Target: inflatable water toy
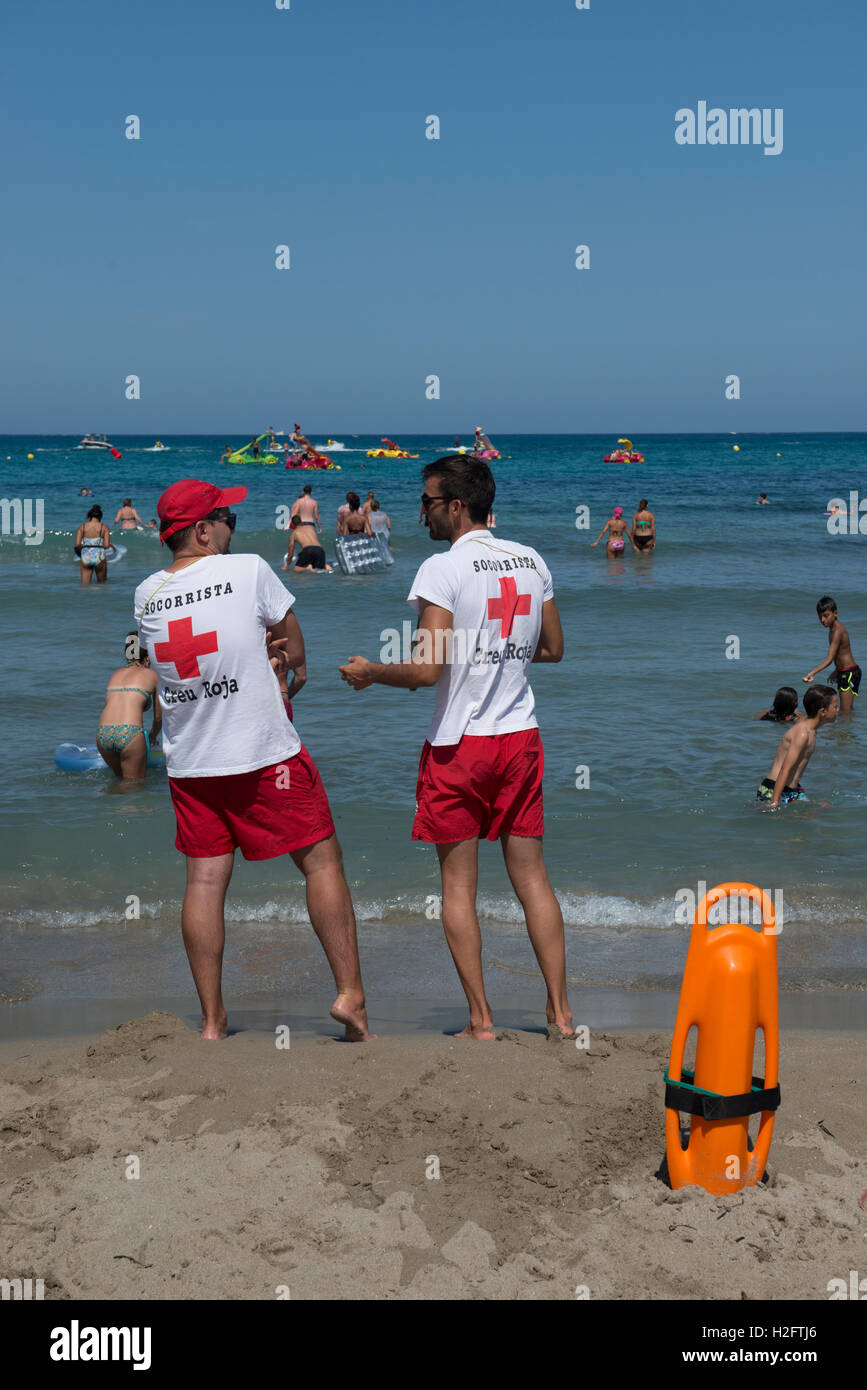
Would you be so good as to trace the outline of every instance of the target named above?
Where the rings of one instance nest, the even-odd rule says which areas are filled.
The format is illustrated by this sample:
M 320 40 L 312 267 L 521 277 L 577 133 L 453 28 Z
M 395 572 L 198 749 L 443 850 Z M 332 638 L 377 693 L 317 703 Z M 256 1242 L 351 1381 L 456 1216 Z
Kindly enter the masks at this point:
M 775 1112 L 780 1102 L 777 955 L 777 927 L 770 897 L 753 885 L 731 881 L 708 891 L 699 903 L 689 943 L 666 1081 L 666 1154 L 671 1188 L 695 1184 L 714 1194 L 732 1193 L 762 1180 L 769 1152 Z M 736 921 L 708 927 L 708 906 L 743 897 L 761 907 L 762 931 Z M 752 1076 L 756 1033 L 761 1028 L 764 1040 L 765 1078 Z M 682 1068 L 688 1035 L 692 1027 L 697 1029 L 695 1073 Z M 679 1111 L 691 1115 L 689 1142 L 684 1149 L 680 1137 Z M 761 1113 L 756 1142 L 749 1139 L 749 1116 Z M 726 919 L 734 914 L 723 909 Z
M 484 450 L 478 453 L 473 452 L 473 456 L 484 461 L 500 459 L 501 455 L 499 451 L 493 448 Z
M 384 449 L 367 451 L 367 457 L 376 458 L 386 457 L 387 458 L 418 458 L 419 455 L 410 453 L 401 449 L 395 442 L 384 437 L 381 442 L 388 447 Z
M 64 742 L 54 752 L 54 762 L 57 768 L 64 771 L 77 772 L 100 770 L 110 771 L 95 744 L 89 745 L 70 742 Z M 166 766 L 162 748 L 151 748 L 147 731 L 144 731 L 147 748 L 147 767 L 154 769 Z
M 273 465 L 277 464 L 278 460 L 277 456 L 272 454 L 266 454 L 256 458 L 244 451 L 239 451 L 228 456 L 227 462 L 231 464 L 268 465 Z
M 626 446 L 622 449 L 616 449 L 611 451 L 608 455 L 604 456 L 604 462 L 644 462 L 644 455 L 633 449 L 632 441 L 625 439 L 618 439 L 617 443 Z
M 123 560 L 127 553 L 127 547 L 123 545 L 116 545 L 112 544 L 109 548 L 105 558 L 105 563 L 111 565 Z M 72 556 L 76 563 L 79 563 L 79 557 L 76 555 Z
M 335 550 L 340 569 L 346 574 L 374 573 L 383 571 L 395 561 L 385 539 L 378 536 L 361 534 L 363 535 L 337 537 L 335 541 Z
M 295 469 L 335 469 L 340 470 L 341 466 L 336 464 L 329 456 L 323 454 L 307 460 L 303 455 L 290 455 L 286 462 L 285 467 Z

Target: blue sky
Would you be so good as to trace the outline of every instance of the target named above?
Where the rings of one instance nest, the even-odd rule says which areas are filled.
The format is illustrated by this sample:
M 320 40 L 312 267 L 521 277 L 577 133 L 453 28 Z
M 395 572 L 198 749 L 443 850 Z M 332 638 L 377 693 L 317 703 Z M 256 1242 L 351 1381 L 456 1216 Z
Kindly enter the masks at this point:
M 865 429 L 865 126 L 862 110 L 865 9 L 851 0 L 828 7 L 802 0 L 739 0 L 724 6 L 596 0 L 583 12 L 570 0 L 293 0 L 287 12 L 267 0 L 43 1 L 6 7 L 2 37 L 4 308 L 0 432 L 241 433 L 300 420 L 307 432 L 467 432 L 480 420 L 490 432 Z M 784 108 L 784 151 L 775 158 L 752 146 L 677 146 L 675 111 L 698 104 Z M 123 398 L 127 373 L 141 377 L 141 401 Z M 740 375 L 741 400 L 724 399 L 726 374 Z M 290 245 L 291 270 L 274 269 L 276 245 Z M 123 137 L 127 114 L 141 117 L 141 140 Z M 574 269 L 576 245 L 590 245 L 590 270 Z M 425 139 L 425 117 L 440 117 L 440 140 Z M 440 400 L 424 398 L 428 375 L 440 377 Z

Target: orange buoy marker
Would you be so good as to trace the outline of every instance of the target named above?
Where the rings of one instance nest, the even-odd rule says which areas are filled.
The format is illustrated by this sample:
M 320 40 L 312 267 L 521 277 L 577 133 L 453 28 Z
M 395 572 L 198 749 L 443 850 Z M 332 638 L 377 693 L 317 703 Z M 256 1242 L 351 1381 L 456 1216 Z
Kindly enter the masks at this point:
M 731 881 L 708 891 L 698 906 L 689 944 L 666 1081 L 666 1150 L 668 1171 L 672 1189 L 694 1183 L 714 1194 L 733 1193 L 762 1179 L 770 1148 L 775 1111 L 780 1102 L 777 955 L 777 928 L 771 899 L 759 887 Z M 708 927 L 707 906 L 736 897 L 747 897 L 761 907 L 762 930 L 737 922 Z M 756 1031 L 760 1027 L 764 1034 L 765 1078 L 752 1077 Z M 695 1073 L 683 1072 L 683 1060 L 688 1034 L 694 1025 L 697 1029 Z M 678 1110 L 692 1115 L 688 1148 L 681 1146 Z M 749 1148 L 749 1116 L 762 1112 L 755 1146 Z

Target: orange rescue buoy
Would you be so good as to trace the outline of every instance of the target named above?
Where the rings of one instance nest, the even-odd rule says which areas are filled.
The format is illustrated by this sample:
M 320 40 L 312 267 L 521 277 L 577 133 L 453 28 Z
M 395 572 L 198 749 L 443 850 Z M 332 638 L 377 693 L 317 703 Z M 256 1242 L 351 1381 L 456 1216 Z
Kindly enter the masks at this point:
M 666 1150 L 669 1178 L 673 1189 L 694 1183 L 714 1194 L 733 1193 L 762 1179 L 769 1153 L 775 1113 L 780 1101 L 777 953 L 777 927 L 771 899 L 759 887 L 731 881 L 708 891 L 700 902 L 692 928 L 666 1080 Z M 738 922 L 708 927 L 707 906 L 736 897 L 746 897 L 761 907 L 762 931 Z M 756 1030 L 764 1034 L 765 1078 L 752 1077 Z M 694 1025 L 697 1029 L 695 1073 L 683 1072 L 683 1061 L 688 1034 Z M 678 1111 L 692 1114 L 688 1148 L 681 1145 Z M 754 1147 L 749 1146 L 749 1116 L 762 1113 Z

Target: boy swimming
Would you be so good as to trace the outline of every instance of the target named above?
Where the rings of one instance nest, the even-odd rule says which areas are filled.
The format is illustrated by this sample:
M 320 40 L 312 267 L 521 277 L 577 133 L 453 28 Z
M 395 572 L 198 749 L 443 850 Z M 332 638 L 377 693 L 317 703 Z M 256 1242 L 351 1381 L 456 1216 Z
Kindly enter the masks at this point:
M 785 804 L 806 798 L 800 780 L 815 747 L 816 731 L 819 727 L 836 719 L 838 708 L 838 696 L 830 686 L 816 685 L 806 693 L 803 700 L 806 717 L 790 727 L 783 736 L 778 746 L 769 776 L 764 779 L 756 794 L 758 800 L 769 804 L 770 809 L 777 809 L 781 801 Z
M 848 632 L 839 619 L 836 603 L 830 596 L 824 596 L 817 602 L 817 611 L 821 624 L 829 630 L 829 648 L 826 660 L 802 678 L 805 683 L 811 683 L 814 676 L 834 662 L 836 670 L 830 679 L 837 685 L 840 698 L 840 711 L 845 714 L 851 711 L 855 696 L 858 692 L 862 673 L 860 668 L 854 661 L 851 651 Z

